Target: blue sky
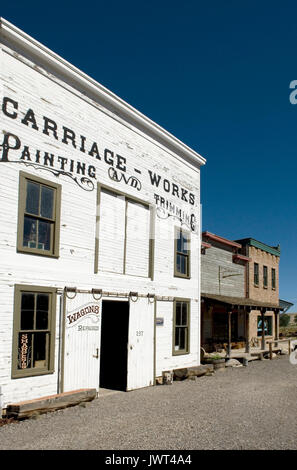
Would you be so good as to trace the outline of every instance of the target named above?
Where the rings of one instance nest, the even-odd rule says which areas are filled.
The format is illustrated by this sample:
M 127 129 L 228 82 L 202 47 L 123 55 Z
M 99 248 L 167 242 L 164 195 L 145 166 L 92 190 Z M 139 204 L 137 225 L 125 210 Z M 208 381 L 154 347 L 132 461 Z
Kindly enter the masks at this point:
M 112 0 L 75 2 L 53 0 L 49 3 L 15 0 L 1 5 L 0 15 L 26 32 L 91 76 L 197 151 L 207 159 L 207 164 L 202 169 L 201 181 L 203 212 L 203 229 L 231 239 L 252 237 L 271 245 L 281 244 L 280 281 L 280 298 L 296 303 L 291 310 L 297 311 L 297 252 L 296 245 L 297 223 L 297 195 L 296 184 L 297 162 L 297 106 L 290 103 L 290 82 L 297 79 L 297 1 L 251 0 L 247 1 L 153 0 L 149 2 Z

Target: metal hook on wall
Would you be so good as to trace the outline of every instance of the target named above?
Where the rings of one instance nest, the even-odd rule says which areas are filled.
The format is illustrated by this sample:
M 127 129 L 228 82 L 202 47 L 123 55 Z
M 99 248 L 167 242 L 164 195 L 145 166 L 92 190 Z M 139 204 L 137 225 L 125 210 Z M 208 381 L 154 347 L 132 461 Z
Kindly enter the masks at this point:
M 139 295 L 138 297 L 138 292 L 130 292 L 129 295 L 130 299 L 134 302 L 137 302 Z M 132 298 L 134 297 L 135 299 Z
M 148 295 L 147 295 L 149 303 L 154 303 L 155 299 L 155 294 L 152 294 L 148 293 Z
M 97 289 L 93 288 L 92 291 L 93 298 L 97 301 L 99 301 L 102 297 L 102 289 Z M 96 296 L 98 293 L 99 297 L 96 297 Z
M 66 297 L 69 299 L 74 299 L 76 297 L 77 293 L 77 288 L 75 287 L 65 287 L 65 290 L 64 288 L 66 295 Z M 72 297 L 68 295 L 68 292 L 70 292 L 74 293 L 74 296 Z

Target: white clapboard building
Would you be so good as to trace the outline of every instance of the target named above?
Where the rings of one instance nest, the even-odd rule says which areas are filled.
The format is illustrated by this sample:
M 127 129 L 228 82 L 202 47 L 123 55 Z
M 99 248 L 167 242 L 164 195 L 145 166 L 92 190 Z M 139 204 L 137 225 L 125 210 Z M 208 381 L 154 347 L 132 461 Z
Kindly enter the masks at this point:
M 200 166 L 205 163 L 204 158 L 85 74 L 5 20 L 1 19 L 0 42 L 0 107 L 1 123 L 0 146 L 0 256 L 1 262 L 0 281 L 1 303 L 0 328 L 0 406 L 3 410 L 10 403 L 85 388 L 108 388 L 131 390 L 152 385 L 164 372 L 199 364 L 200 339 Z

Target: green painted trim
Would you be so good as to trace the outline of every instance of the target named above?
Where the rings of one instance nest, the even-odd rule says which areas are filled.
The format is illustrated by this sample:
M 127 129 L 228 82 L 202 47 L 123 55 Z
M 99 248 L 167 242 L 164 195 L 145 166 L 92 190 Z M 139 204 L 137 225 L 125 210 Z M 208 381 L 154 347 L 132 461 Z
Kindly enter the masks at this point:
M 17 252 L 44 256 L 54 258 L 59 258 L 60 232 L 61 204 L 61 185 L 21 171 L 19 173 L 19 191 L 18 214 L 17 241 Z M 23 241 L 24 219 L 26 204 L 26 185 L 29 180 L 36 183 L 49 187 L 54 190 L 54 215 L 52 219 L 53 222 L 51 228 L 51 250 L 49 251 L 41 250 L 37 248 L 23 247 Z M 41 218 L 36 216 L 36 221 Z
M 65 348 L 66 338 L 65 340 L 66 334 L 66 321 L 65 323 L 66 315 L 66 298 L 67 300 L 66 291 L 64 287 L 63 296 L 63 311 L 62 316 L 63 314 L 62 323 L 62 332 L 61 337 L 62 335 L 61 355 L 61 380 L 60 384 L 61 392 L 62 394 L 64 391 L 64 385 L 65 357 Z
M 190 353 L 190 338 L 191 316 L 191 299 L 187 298 L 175 298 L 173 302 L 173 319 L 172 340 L 172 356 L 186 355 Z M 175 339 L 176 317 L 176 303 L 178 302 L 182 302 L 187 304 L 188 305 L 187 312 L 188 316 L 187 327 L 187 334 L 186 343 L 187 341 L 186 349 L 177 351 L 175 349 Z
M 95 250 L 94 269 L 94 273 L 97 274 L 98 273 L 99 253 L 99 232 L 100 214 L 100 210 L 101 190 L 99 184 L 97 184 L 97 188 L 96 207 L 96 219 L 95 240 Z
M 280 256 L 280 250 L 277 250 L 277 249 L 267 245 L 254 239 L 249 239 L 249 245 L 267 252 L 271 254 L 276 256 Z
M 56 305 L 57 301 L 56 288 L 40 286 L 22 285 L 16 284 L 14 292 L 14 310 L 13 329 L 12 352 L 12 360 L 11 377 L 13 379 L 54 373 L 55 355 L 55 340 L 56 318 Z M 22 292 L 43 293 L 47 293 L 51 294 L 49 298 L 50 300 L 48 322 L 49 322 L 47 330 L 49 331 L 50 340 L 49 344 L 47 344 L 46 359 L 48 365 L 46 368 L 26 369 L 18 369 L 18 336 L 20 329 L 21 305 L 21 296 Z
M 153 355 L 154 353 L 153 364 L 153 384 L 156 385 L 156 316 L 157 312 L 156 298 L 154 298 L 154 350 Z

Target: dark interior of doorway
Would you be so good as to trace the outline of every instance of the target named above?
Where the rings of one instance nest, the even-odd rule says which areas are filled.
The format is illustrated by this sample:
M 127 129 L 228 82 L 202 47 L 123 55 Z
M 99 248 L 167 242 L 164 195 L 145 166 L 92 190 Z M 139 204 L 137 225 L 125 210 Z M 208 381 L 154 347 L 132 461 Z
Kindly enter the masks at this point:
M 127 351 L 128 339 L 129 311 L 129 302 L 119 301 L 107 301 L 102 301 L 102 317 L 101 340 L 100 369 L 100 387 L 105 388 L 125 391 L 127 387 L 127 369 L 128 349 Z

